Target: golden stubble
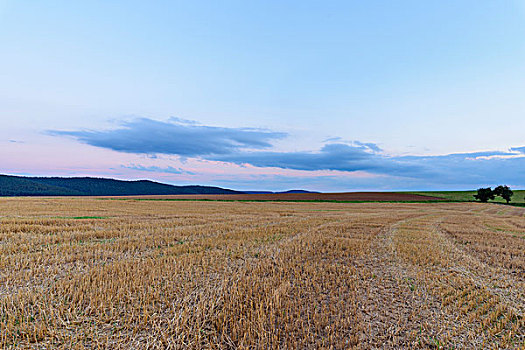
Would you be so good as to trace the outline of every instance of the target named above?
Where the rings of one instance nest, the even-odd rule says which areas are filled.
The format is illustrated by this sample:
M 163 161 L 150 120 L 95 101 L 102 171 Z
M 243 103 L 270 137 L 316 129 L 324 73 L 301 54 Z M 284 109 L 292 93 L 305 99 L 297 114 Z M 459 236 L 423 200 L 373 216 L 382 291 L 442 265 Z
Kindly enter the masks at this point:
M 279 203 L 106 200 L 87 198 L 13 198 L 0 200 L 0 344 L 2 348 L 177 349 L 188 348 L 207 349 L 334 348 L 518 348 L 524 345 L 525 219 L 523 209 L 497 205 L 442 203 L 426 204 L 376 203 Z

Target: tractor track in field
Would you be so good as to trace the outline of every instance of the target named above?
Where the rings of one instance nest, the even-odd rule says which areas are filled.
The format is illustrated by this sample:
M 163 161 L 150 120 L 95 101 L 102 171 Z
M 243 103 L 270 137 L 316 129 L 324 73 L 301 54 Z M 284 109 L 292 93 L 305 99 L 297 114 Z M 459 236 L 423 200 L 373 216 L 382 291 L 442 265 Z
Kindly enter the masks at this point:
M 366 258 L 359 261 L 361 301 L 360 313 L 362 321 L 368 326 L 361 335 L 360 341 L 364 348 L 424 348 L 448 345 L 461 348 L 482 348 L 495 346 L 486 335 L 498 327 L 497 331 L 503 335 L 513 336 L 513 332 L 525 332 L 522 321 L 524 303 L 522 287 L 509 289 L 510 285 L 523 285 L 462 251 L 438 227 L 444 216 L 423 215 L 398 221 L 377 235 L 372 242 Z M 427 249 L 434 250 L 436 261 L 420 261 L 408 254 L 423 249 L 422 245 L 427 245 Z M 488 306 L 502 312 L 495 321 L 490 321 L 491 311 L 478 315 L 477 309 Z M 414 240 L 403 231 L 408 227 L 422 237 L 426 231 L 426 241 Z M 479 306 L 468 306 L 469 299 L 479 299 Z M 456 292 L 457 301 L 449 302 L 451 290 Z M 507 348 L 514 348 L 520 341 L 518 336 L 518 343 L 510 343 Z M 477 317 L 482 324 L 473 322 Z
M 377 235 L 371 244 L 369 254 L 358 263 L 362 274 L 360 278 L 361 302 L 360 312 L 363 323 L 368 326 L 361 335 L 360 341 L 363 348 L 408 348 L 433 346 L 439 337 L 440 332 L 432 322 L 440 317 L 440 302 L 421 285 L 419 285 L 416 274 L 410 267 L 403 263 L 396 253 L 393 238 L 396 233 L 396 226 L 409 219 L 403 219 L 387 228 Z

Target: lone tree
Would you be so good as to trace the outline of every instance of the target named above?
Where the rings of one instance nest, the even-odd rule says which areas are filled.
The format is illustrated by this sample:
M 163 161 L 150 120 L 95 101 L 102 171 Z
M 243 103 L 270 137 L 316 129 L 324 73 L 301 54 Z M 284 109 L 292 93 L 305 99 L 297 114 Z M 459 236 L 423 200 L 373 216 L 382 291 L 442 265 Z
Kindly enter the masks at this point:
M 511 201 L 511 197 L 513 196 L 513 192 L 508 186 L 504 185 L 499 185 L 493 190 L 494 194 L 501 197 L 506 200 L 507 204 Z
M 474 198 L 482 202 L 488 202 L 489 199 L 493 200 L 495 198 L 495 194 L 493 190 L 489 187 L 487 188 L 479 188 L 476 195 L 474 195 Z

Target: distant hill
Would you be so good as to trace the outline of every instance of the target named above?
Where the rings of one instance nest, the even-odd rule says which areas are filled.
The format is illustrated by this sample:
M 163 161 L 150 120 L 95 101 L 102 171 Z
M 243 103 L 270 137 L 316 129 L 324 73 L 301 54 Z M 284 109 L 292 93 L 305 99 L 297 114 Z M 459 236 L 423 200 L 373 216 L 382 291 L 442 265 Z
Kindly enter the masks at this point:
M 74 178 L 50 177 L 25 177 L 4 175 L 0 175 L 0 196 L 114 196 L 137 195 L 166 195 L 189 194 L 242 194 L 242 192 L 217 187 L 201 186 L 177 186 L 160 183 L 147 180 L 129 181 L 101 178 L 82 177 Z
M 319 193 L 319 192 L 303 190 L 289 190 L 287 191 L 276 192 L 268 191 L 244 191 L 244 193 L 249 194 L 283 194 L 290 193 L 294 194 L 301 193 Z
M 279 192 L 277 193 L 293 193 L 291 194 L 300 193 L 320 193 L 315 191 L 299 190 L 287 190 L 289 191 Z

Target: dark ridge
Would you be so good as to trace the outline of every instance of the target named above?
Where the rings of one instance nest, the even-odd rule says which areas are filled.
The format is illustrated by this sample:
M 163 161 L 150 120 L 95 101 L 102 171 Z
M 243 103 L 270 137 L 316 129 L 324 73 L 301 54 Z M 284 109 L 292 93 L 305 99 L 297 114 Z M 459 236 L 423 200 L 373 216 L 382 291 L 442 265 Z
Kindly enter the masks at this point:
M 279 192 L 280 193 L 320 193 L 315 191 L 301 190 L 287 190 L 289 191 Z
M 139 195 L 166 195 L 189 194 L 242 194 L 242 192 L 217 187 L 205 186 L 177 186 L 165 184 L 147 180 L 129 181 L 102 178 L 80 177 L 73 178 L 51 177 L 24 177 L 18 176 L 0 175 L 0 196 L 116 196 Z
M 293 194 L 302 193 L 320 193 L 320 192 L 304 190 L 289 190 L 287 191 L 274 192 L 270 191 L 244 191 L 244 193 L 249 194 L 284 194 L 289 193 Z

